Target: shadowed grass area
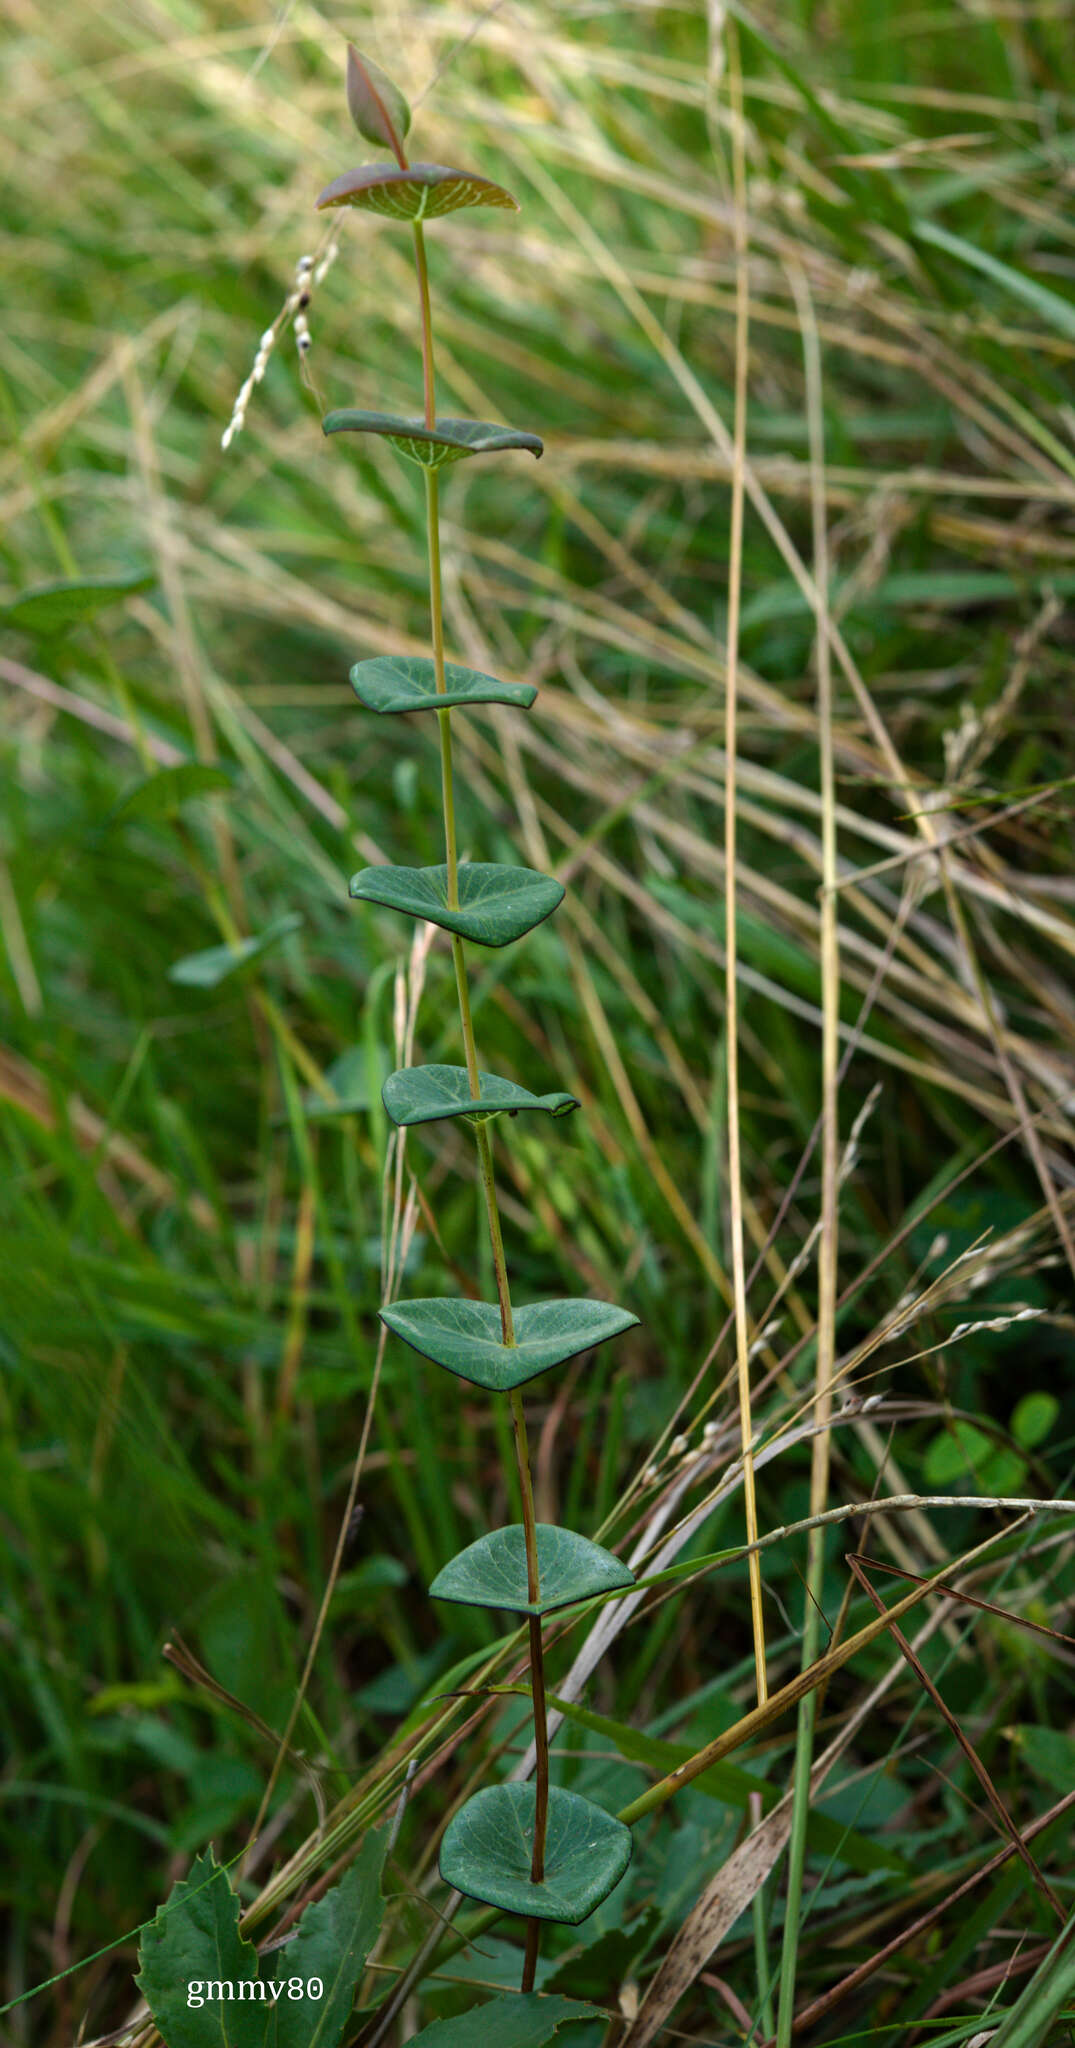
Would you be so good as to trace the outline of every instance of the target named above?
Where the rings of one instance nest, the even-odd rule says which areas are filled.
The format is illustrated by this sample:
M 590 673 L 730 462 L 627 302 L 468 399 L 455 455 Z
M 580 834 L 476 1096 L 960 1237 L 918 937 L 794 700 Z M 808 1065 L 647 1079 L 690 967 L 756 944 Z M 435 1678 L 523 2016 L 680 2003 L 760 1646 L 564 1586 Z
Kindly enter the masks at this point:
M 461 852 L 555 874 L 568 891 L 557 917 L 475 967 L 472 1002 L 484 1069 L 581 1102 L 573 1118 L 519 1120 L 496 1151 L 512 1280 L 520 1301 L 584 1294 L 629 1306 L 641 1325 L 530 1389 L 538 1510 L 632 1557 L 639 1576 L 742 1543 L 726 1110 L 724 788 L 736 291 L 732 86 L 724 8 L 630 5 L 213 9 L 166 0 L 52 12 L 20 0 L 4 50 L 6 307 L 0 344 L 0 748 L 0 1473 L 5 2000 L 59 1979 L 2 2018 L 15 2043 L 91 2040 L 132 2015 L 135 1931 L 204 1844 L 240 1856 L 274 1757 L 301 1676 L 367 1420 L 359 1505 L 295 1740 L 318 1779 L 285 1768 L 243 1888 L 259 1940 L 412 1784 L 387 1887 L 394 1899 L 363 2004 L 380 2003 L 440 1921 L 435 1838 L 466 1789 L 518 1763 L 526 1702 L 442 1696 L 522 1670 L 521 1640 L 425 1593 L 448 1556 L 519 1511 L 501 1479 L 509 1420 L 381 1334 L 384 1294 L 494 1297 L 469 1142 L 453 1123 L 418 1128 L 394 1155 L 379 1090 L 393 1066 L 459 1060 L 447 939 L 346 894 L 356 865 L 442 861 L 435 733 L 358 707 L 347 678 L 356 660 L 427 652 L 422 480 L 384 445 L 321 436 L 325 409 L 419 410 L 422 372 L 409 240 L 386 222 L 315 215 L 317 192 L 363 156 L 340 92 L 345 37 L 369 49 L 412 95 L 421 155 L 502 181 L 523 213 L 450 216 L 429 228 L 442 410 L 541 432 L 545 456 L 458 465 L 443 481 L 448 656 L 539 692 L 535 706 L 454 713 Z M 738 739 L 739 1110 L 760 1533 L 806 1520 L 817 1334 L 822 1010 L 834 1002 L 840 1035 L 840 1169 L 831 1504 L 945 1496 L 840 1526 L 827 1547 L 820 1649 L 873 1619 L 843 1551 L 928 1576 L 1013 1521 L 980 1500 L 1071 1495 L 1073 1175 L 1070 595 L 1075 586 L 1073 64 L 1064 9 L 867 4 L 741 17 L 749 339 Z M 1043 1969 L 1057 1914 L 1016 1855 L 944 1910 L 1007 1838 L 948 1722 L 888 1637 L 830 1676 L 814 1753 L 844 1741 L 810 1819 L 796 2001 L 819 2038 L 968 2039 Z M 697 2043 L 742 2039 L 766 2011 L 748 1908 L 766 1871 L 727 1860 L 793 1772 L 791 1714 L 638 1825 L 632 1875 L 579 1934 L 549 1938 L 543 1982 Z M 551 1628 L 550 1692 L 583 1697 L 553 1746 L 557 1782 L 621 1809 L 754 1707 L 748 1568 L 740 1557 Z M 988 1611 L 932 1596 L 904 1625 L 1018 1829 L 1030 1829 L 1072 1780 L 1070 1646 Z M 1060 1516 L 1018 1525 L 959 1582 L 1012 1617 L 1070 1631 L 1071 1544 Z M 823 506 L 830 572 L 839 986 L 822 969 L 823 836 L 811 497 Z M 392 2046 L 519 1972 L 510 1922 L 416 1981 L 381 2037 Z M 801 1530 L 761 1552 L 770 1690 L 799 1671 L 807 1540 Z M 305 252 L 323 267 L 313 291 L 306 381 L 285 318 L 229 449 L 220 437 Z M 676 1977 L 674 1940 L 721 1867 L 729 1894 L 691 1922 L 706 1962 Z M 1065 1817 L 1036 1836 L 1033 1853 L 1070 1912 Z M 780 1860 L 759 1916 L 768 1969 L 781 1959 Z M 855 1983 L 850 1974 L 934 1907 L 938 1918 Z M 815 330 L 822 378 L 812 457 L 805 353 Z M 217 1683 L 196 1683 L 160 1654 L 178 1637 Z

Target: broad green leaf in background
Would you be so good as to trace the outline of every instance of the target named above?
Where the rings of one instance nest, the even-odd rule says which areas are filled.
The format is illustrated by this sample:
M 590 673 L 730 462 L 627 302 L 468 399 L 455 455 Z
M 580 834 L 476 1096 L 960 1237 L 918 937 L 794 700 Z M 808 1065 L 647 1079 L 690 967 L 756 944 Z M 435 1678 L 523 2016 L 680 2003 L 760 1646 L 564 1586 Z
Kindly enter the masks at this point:
M 1075 1783 L 1075 1736 L 1063 1729 L 1031 1724 L 1019 1724 L 1007 1731 L 1016 1748 L 1017 1755 L 1038 1780 L 1048 1786 L 1057 1787 Z
M 258 1951 L 239 1934 L 239 1902 L 211 1847 L 194 1864 L 187 1879 L 174 1885 L 168 1901 L 141 1931 L 137 1983 L 168 2048 L 263 2048 L 267 2016 L 264 2006 L 254 1999 L 206 2000 L 201 2006 L 187 2003 L 190 1983 L 221 1980 L 237 1985 L 258 1978 Z
M 580 1106 L 576 1098 L 560 1091 L 539 1096 L 518 1085 L 479 1070 L 479 1098 L 472 1097 L 466 1068 L 433 1064 L 394 1071 L 385 1082 L 381 1097 L 388 1116 L 398 1127 L 463 1115 L 492 1115 L 504 1112 L 513 1115 L 522 1109 L 543 1111 L 555 1116 L 564 1116 Z
M 400 153 L 411 123 L 411 110 L 402 92 L 377 64 L 348 44 L 346 79 L 346 92 L 348 107 L 357 130 L 368 141 Z
M 543 2048 L 561 2027 L 573 2021 L 609 2018 L 606 2011 L 564 1997 L 521 1994 L 506 1994 L 455 2018 L 436 2021 L 413 2038 L 409 2048 Z
M 924 1463 L 924 1474 L 929 1486 L 939 1489 L 958 1478 L 964 1478 L 975 1471 L 981 1473 L 996 1448 L 993 1438 L 967 1421 L 957 1418 L 947 1430 L 939 1432 L 932 1440 L 927 1450 Z
M 350 672 L 351 685 L 363 705 L 379 713 L 400 713 L 478 703 L 505 703 L 528 709 L 538 695 L 535 685 L 505 682 L 457 664 L 445 663 L 445 691 L 437 692 L 435 663 L 429 658 L 409 657 L 377 657 L 354 664 Z
M 237 772 L 234 766 L 191 761 L 164 768 L 141 781 L 117 804 L 111 815 L 112 819 L 153 821 L 171 816 L 189 801 L 233 787 Z
M 634 1584 L 633 1573 L 609 1551 L 564 1527 L 540 1523 L 536 1525 L 539 1600 L 529 1601 L 525 1532 L 521 1524 L 498 1529 L 476 1540 L 445 1565 L 429 1588 L 432 1597 L 475 1606 L 539 1615 Z
M 379 1313 L 388 1327 L 421 1354 L 454 1374 L 490 1391 L 507 1391 L 596 1345 L 639 1325 L 639 1317 L 615 1305 L 583 1298 L 551 1300 L 513 1308 L 515 1345 L 503 1345 L 498 1305 L 448 1297 L 397 1302 Z
M 632 1842 L 629 1828 L 584 1797 L 550 1787 L 544 1881 L 535 1885 L 530 1880 L 536 1788 L 531 1784 L 507 1783 L 484 1788 L 466 1802 L 448 1825 L 441 1843 L 439 1868 L 443 1880 L 468 1897 L 523 1916 L 574 1925 L 585 1919 L 620 1881 L 630 1861 Z
M 348 205 L 389 217 L 413 221 L 435 218 L 465 207 L 486 206 L 518 211 L 518 204 L 506 189 L 480 174 L 447 166 L 422 162 L 404 168 L 381 164 L 365 165 L 341 174 L 320 194 L 316 203 L 319 210 Z
M 1032 1449 L 1045 1441 L 1049 1436 L 1060 1413 L 1060 1403 L 1054 1395 L 1042 1390 L 1037 1390 L 1024 1395 L 1017 1405 L 1011 1417 L 1011 1430 L 1016 1441 L 1023 1449 Z
M 439 469 L 443 464 L 482 454 L 522 448 L 540 458 L 544 446 L 538 435 L 486 422 L 456 418 L 440 418 L 432 429 L 423 420 L 357 409 L 341 409 L 329 412 L 321 422 L 324 434 L 352 431 L 387 437 L 405 457 L 425 467 Z
M 271 1956 L 277 1981 L 298 1976 L 308 1985 L 311 1979 L 320 1979 L 323 1989 L 322 1998 L 291 2001 L 282 1995 L 270 2013 L 264 2048 L 337 2048 L 353 2006 L 357 1984 L 380 1929 L 384 1908 L 380 1880 L 388 1843 L 387 1829 L 368 1832 L 357 1857 L 334 1888 L 304 1911 L 296 1937 Z
M 242 940 L 234 946 L 220 945 L 185 957 L 168 968 L 168 979 L 181 985 L 205 989 L 216 987 L 233 973 L 247 965 L 301 926 L 303 921 L 298 913 L 289 913 L 274 921 L 259 934 Z
M 52 580 L 32 587 L 0 607 L 0 617 L 6 624 L 37 635 L 49 637 L 62 633 L 75 624 L 92 619 L 98 612 L 122 599 L 153 587 L 157 578 L 152 571 L 130 571 L 91 577 Z
M 470 862 L 458 866 L 458 906 L 449 907 L 447 897 L 448 868 L 443 864 L 417 869 L 392 866 L 365 867 L 350 882 L 351 898 L 376 903 L 428 921 L 488 947 L 498 948 L 528 933 L 547 918 L 564 899 L 564 886 L 553 878 L 524 867 Z
M 348 1047 L 325 1071 L 324 1080 L 332 1090 L 335 1100 L 327 1099 L 315 1089 L 308 1090 L 303 1097 L 303 1113 L 309 1121 L 318 1121 L 368 1111 L 383 1085 L 390 1059 L 381 1047 L 377 1045 L 372 1062 L 367 1046 Z

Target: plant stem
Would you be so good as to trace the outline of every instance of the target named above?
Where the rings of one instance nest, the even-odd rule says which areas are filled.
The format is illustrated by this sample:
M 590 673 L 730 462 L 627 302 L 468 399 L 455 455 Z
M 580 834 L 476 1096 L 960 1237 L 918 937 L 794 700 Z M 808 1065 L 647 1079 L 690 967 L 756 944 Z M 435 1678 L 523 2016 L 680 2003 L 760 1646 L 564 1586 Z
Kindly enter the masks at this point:
M 836 801 L 830 644 L 826 629 L 829 576 L 824 478 L 824 444 L 820 344 L 809 288 L 804 273 L 794 267 L 790 273 L 802 334 L 810 452 L 815 585 L 818 596 L 816 656 L 822 823 L 821 951 L 823 1026 L 821 1227 L 818 1252 L 818 1311 L 814 1415 L 817 1430 L 811 1450 L 810 1515 L 818 1518 L 827 1507 L 835 1361 L 838 1231 L 840 966 L 838 936 Z M 778 2048 L 791 2048 L 817 1706 L 817 1694 L 811 1691 L 801 1703 L 797 1723 L 787 1887 L 776 2037 Z M 826 1528 L 815 1525 L 808 1538 L 802 1668 L 808 1670 L 819 1654 Z
M 543 1880 L 549 1793 L 549 1751 L 541 1616 L 528 1616 L 535 1751 L 535 1808 L 531 1879 L 536 1884 Z M 488 1123 L 482 1119 L 473 1124 L 495 1273 L 503 1343 L 511 1347 L 516 1342 Z M 446 690 L 443 623 L 443 600 L 439 527 L 439 486 L 437 470 L 430 466 L 425 471 L 431 626 L 435 677 L 438 694 Z M 511 1393 L 512 1420 L 521 1491 L 529 1602 L 536 1603 L 540 1597 L 536 1519 L 524 1407 L 518 1388 Z M 458 907 L 458 859 L 454 794 L 450 707 L 437 711 L 440 739 L 441 775 L 449 907 Z M 425 422 L 431 429 L 435 424 L 435 377 L 429 278 L 421 223 L 413 223 L 421 318 Z M 452 951 L 468 1080 L 474 1100 L 480 1097 L 479 1071 L 463 943 L 459 934 L 452 934 Z M 540 1942 L 541 1920 L 529 1919 L 521 1988 L 526 1993 L 533 1989 Z

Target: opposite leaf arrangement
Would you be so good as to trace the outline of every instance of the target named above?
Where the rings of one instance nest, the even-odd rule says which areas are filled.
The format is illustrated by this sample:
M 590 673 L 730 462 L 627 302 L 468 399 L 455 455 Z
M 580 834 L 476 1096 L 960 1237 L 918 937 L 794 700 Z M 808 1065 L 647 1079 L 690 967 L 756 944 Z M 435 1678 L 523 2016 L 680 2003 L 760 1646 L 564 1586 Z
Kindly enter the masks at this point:
M 336 179 L 320 196 L 319 208 L 351 206 L 412 223 L 419 294 L 425 402 L 420 420 L 355 410 L 331 411 L 322 423 L 327 434 L 349 431 L 381 435 L 424 471 L 428 534 L 432 659 L 379 658 L 355 664 L 350 681 L 363 706 L 379 714 L 434 711 L 439 724 L 445 863 L 422 868 L 367 867 L 351 881 L 351 896 L 435 923 L 450 933 L 465 1066 L 426 1065 L 394 1072 L 383 1086 L 384 1109 L 396 1127 L 460 1117 L 473 1129 L 498 1300 L 418 1299 L 383 1309 L 383 1322 L 413 1349 L 455 1376 L 511 1401 L 523 1523 L 484 1535 L 444 1566 L 430 1587 L 432 1597 L 527 1617 L 536 1766 L 533 1783 L 508 1782 L 482 1788 L 455 1814 L 442 1839 L 439 1872 L 460 1893 L 528 1921 L 522 1991 L 533 1988 L 542 1920 L 576 1925 L 588 1916 L 624 1875 L 632 1851 L 629 1828 L 580 1795 L 550 1786 L 542 1621 L 551 1611 L 629 1586 L 633 1575 L 607 1550 L 567 1529 L 536 1523 L 521 1386 L 540 1374 L 638 1323 L 630 1311 L 592 1300 L 556 1300 L 515 1307 L 511 1300 L 495 1183 L 490 1125 L 496 1117 L 525 1110 L 564 1116 L 579 1106 L 568 1093 L 539 1094 L 480 1069 L 470 1005 L 464 941 L 496 949 L 526 935 L 557 908 L 565 893 L 558 880 L 525 868 L 458 861 L 452 762 L 451 708 L 494 703 L 529 709 L 537 691 L 446 663 L 444 656 L 439 528 L 439 471 L 450 463 L 501 450 L 543 451 L 538 436 L 479 421 L 437 417 L 430 292 L 422 222 L 467 206 L 518 210 L 510 193 L 484 176 L 438 164 L 408 164 L 404 149 L 410 114 L 401 94 L 374 65 L 350 49 L 347 100 L 361 135 L 392 150 L 396 164 L 367 164 Z
M 361 135 L 391 150 L 396 163 L 367 164 L 338 178 L 320 195 L 319 208 L 349 206 L 412 223 L 419 293 L 425 404 L 421 419 L 348 409 L 328 413 L 324 433 L 355 432 L 382 436 L 423 470 L 427 511 L 432 657 L 365 659 L 350 670 L 360 703 L 379 715 L 435 711 L 439 728 L 446 861 L 431 867 L 369 866 L 351 880 L 351 896 L 439 926 L 450 934 L 465 1065 L 422 1065 L 391 1073 L 382 1089 L 386 1114 L 397 1128 L 457 1117 L 473 1131 L 498 1299 L 418 1298 L 382 1308 L 382 1321 L 413 1350 L 449 1373 L 510 1401 L 523 1521 L 483 1536 L 445 1564 L 429 1590 L 436 1599 L 527 1617 L 535 1763 L 533 1783 L 506 1781 L 481 1789 L 458 1810 L 442 1835 L 439 1873 L 459 1893 L 528 1922 L 519 1995 L 504 1994 L 456 2020 L 436 2021 L 419 2037 L 424 2048 L 540 2048 L 569 2020 L 607 2015 L 569 1999 L 533 1995 L 542 1921 L 578 1925 L 605 1899 L 626 1872 L 633 1846 L 629 1827 L 583 1796 L 550 1785 L 543 1643 L 545 1615 L 633 1585 L 632 1573 L 609 1551 L 568 1529 L 536 1522 L 522 1386 L 639 1322 L 627 1309 L 586 1298 L 512 1304 L 496 1190 L 490 1126 L 498 1116 L 537 1111 L 559 1118 L 580 1107 L 574 1096 L 558 1091 L 539 1094 L 479 1067 L 463 942 L 499 949 L 531 931 L 557 908 L 566 893 L 558 880 L 527 868 L 458 861 L 452 763 L 451 709 L 492 704 L 529 709 L 537 691 L 444 661 L 438 494 L 441 467 L 486 453 L 519 449 L 541 456 L 540 437 L 489 423 L 436 416 L 430 293 L 422 222 L 468 206 L 518 210 L 512 195 L 486 177 L 439 164 L 409 164 L 403 150 L 411 115 L 401 93 L 374 64 L 348 50 L 348 104 Z M 303 1914 L 297 1935 L 260 1967 L 256 1949 L 240 1935 L 238 1898 L 210 1849 L 141 1934 L 139 1984 L 169 2048 L 337 2048 L 381 1918 L 380 1874 L 388 1837 L 368 1834 L 355 1865 L 336 1888 Z M 215 952 L 182 964 L 184 979 L 208 985 L 216 973 Z

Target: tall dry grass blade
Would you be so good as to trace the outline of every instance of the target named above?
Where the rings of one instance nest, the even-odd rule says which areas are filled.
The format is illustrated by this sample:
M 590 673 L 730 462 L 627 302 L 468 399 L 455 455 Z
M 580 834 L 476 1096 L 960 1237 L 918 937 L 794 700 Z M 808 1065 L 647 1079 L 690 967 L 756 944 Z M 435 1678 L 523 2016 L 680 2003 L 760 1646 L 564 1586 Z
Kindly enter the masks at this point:
M 814 570 L 819 609 L 816 643 L 818 725 L 822 811 L 822 880 L 820 949 L 822 980 L 822 1132 L 821 1210 L 818 1249 L 818 1309 L 814 1417 L 818 1429 L 811 1448 L 810 1515 L 821 1515 L 827 1506 L 835 1355 L 838 1235 L 840 974 L 838 926 L 836 814 L 832 682 L 829 636 L 825 628 L 829 572 L 827 539 L 820 345 L 811 297 L 804 273 L 795 266 L 788 272 L 801 323 L 811 470 Z M 791 2040 L 817 1699 L 810 1692 L 799 1708 L 794 1769 L 794 1790 L 777 2026 L 777 2048 L 787 2048 Z M 808 1541 L 801 1668 L 808 1669 L 818 1654 L 824 1571 L 824 1528 L 814 1527 Z
M 728 598 L 725 740 L 726 774 L 725 810 L 726 1034 L 729 1198 L 737 1375 L 743 1464 L 744 1510 L 748 1542 L 755 1545 L 758 1535 L 753 1457 L 749 1357 L 750 1342 L 746 1293 L 739 1089 L 736 919 L 737 909 L 736 781 L 739 625 L 741 603 L 744 491 L 749 356 L 747 227 L 741 79 L 734 25 L 729 24 L 735 211 L 736 314 L 734 437 Z M 751 1551 L 749 1577 L 757 1700 L 763 1706 L 768 1695 L 760 1561 L 756 1551 Z

